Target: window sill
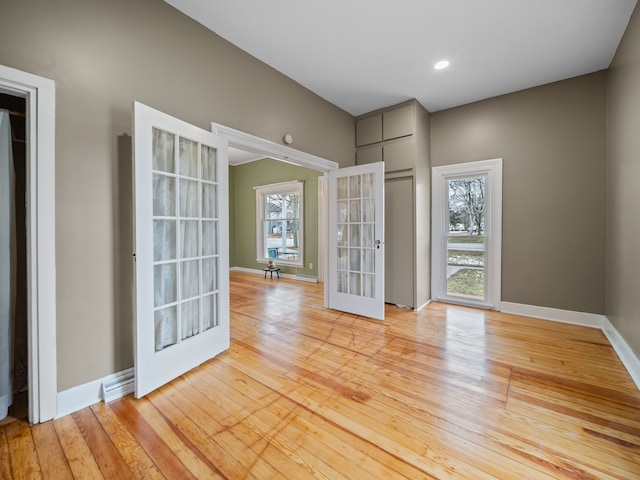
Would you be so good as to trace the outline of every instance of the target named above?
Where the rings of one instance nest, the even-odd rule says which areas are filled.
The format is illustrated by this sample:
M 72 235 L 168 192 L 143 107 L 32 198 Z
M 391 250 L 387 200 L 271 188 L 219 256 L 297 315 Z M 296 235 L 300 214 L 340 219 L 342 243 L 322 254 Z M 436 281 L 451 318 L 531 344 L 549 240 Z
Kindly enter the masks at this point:
M 282 266 L 286 266 L 302 268 L 305 266 L 302 262 L 295 262 L 279 259 L 271 259 L 270 260 L 274 260 L 274 261 L 278 267 Z M 256 261 L 257 263 L 267 265 L 270 259 L 258 259 Z

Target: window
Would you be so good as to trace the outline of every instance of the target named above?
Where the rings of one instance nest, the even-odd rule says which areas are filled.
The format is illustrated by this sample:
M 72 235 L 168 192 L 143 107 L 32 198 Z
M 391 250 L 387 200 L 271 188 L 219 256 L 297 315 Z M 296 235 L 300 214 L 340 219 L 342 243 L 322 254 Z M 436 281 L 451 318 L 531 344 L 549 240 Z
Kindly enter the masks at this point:
M 303 266 L 303 182 L 295 181 L 285 183 L 256 187 L 257 237 L 257 262 L 267 262 L 272 259 L 279 264 Z
M 495 159 L 433 168 L 432 183 L 433 203 L 432 216 L 432 298 L 440 301 L 484 307 L 500 310 L 501 294 L 501 236 L 502 214 L 502 159 Z

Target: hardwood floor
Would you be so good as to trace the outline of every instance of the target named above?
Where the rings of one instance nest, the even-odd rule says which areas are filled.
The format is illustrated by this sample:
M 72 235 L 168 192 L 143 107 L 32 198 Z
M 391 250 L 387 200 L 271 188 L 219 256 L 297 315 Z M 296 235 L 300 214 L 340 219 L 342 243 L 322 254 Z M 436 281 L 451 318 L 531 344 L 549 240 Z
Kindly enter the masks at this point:
M 0 428 L 0 478 L 107 479 L 150 478 L 306 479 L 640 479 L 640 393 L 600 330 L 435 303 L 418 312 L 387 306 L 384 323 L 323 309 L 321 285 L 238 273 L 231 274 L 231 349 L 145 398 L 136 401 L 131 395 L 108 404 L 100 403 L 60 419 L 32 426 L 18 420 Z

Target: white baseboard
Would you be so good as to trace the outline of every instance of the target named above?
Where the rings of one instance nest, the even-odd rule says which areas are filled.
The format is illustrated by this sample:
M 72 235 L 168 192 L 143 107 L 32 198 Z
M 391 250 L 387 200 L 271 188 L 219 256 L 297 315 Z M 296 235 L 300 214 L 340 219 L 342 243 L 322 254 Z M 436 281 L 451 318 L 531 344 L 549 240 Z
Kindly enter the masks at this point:
M 553 308 L 528 305 L 502 301 L 500 311 L 507 313 L 567 323 L 598 328 L 603 328 L 606 317 L 603 315 L 579 312 L 565 310 Z
M 507 313 L 584 326 L 601 329 L 609 341 L 638 388 L 640 391 L 640 360 L 606 316 L 603 315 L 579 312 L 507 302 L 502 302 L 501 312 Z
M 282 270 L 279 274 L 281 278 L 285 278 L 314 283 L 318 283 L 317 277 L 307 275 L 299 274 L 295 274 L 283 273 Z M 228 270 L 232 271 L 236 271 L 253 274 L 264 276 L 265 272 L 260 269 L 253 269 L 242 267 L 232 267 Z M 271 275 L 268 271 L 269 275 Z
M 130 368 L 120 372 L 83 384 L 64 391 L 57 394 L 57 410 L 55 418 L 59 418 L 66 415 L 70 414 L 99 402 L 103 400 L 102 393 L 102 384 L 114 382 L 123 377 L 130 376 L 134 369 Z M 123 392 L 125 394 L 131 392 Z
M 429 299 L 422 305 L 415 309 L 413 310 L 418 311 L 420 311 L 421 310 L 430 304 L 432 301 L 433 300 Z
M 620 334 L 605 316 L 605 323 L 602 328 L 603 332 L 607 337 L 638 388 L 640 389 L 640 361 L 638 357 Z

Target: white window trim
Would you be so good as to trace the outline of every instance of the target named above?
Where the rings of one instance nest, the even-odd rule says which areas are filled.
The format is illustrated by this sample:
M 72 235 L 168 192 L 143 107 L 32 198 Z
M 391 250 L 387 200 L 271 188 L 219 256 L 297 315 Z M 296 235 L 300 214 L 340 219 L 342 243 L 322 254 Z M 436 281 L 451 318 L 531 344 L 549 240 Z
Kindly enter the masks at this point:
M 433 210 L 432 239 L 432 300 L 454 303 L 497 310 L 501 310 L 501 255 L 502 221 L 502 158 L 437 167 L 432 168 L 432 206 Z M 446 241 L 448 229 L 448 216 L 444 213 L 448 202 L 448 195 L 447 180 L 451 178 L 469 176 L 474 175 L 487 175 L 488 208 L 486 213 L 489 227 L 485 232 L 487 244 L 485 267 L 488 274 L 485 301 L 465 301 L 459 297 L 447 296 L 446 291 L 446 270 L 447 266 Z
M 265 234 L 264 230 L 265 216 L 265 203 L 264 199 L 266 195 L 284 193 L 296 192 L 299 196 L 299 235 L 300 245 L 298 249 L 298 261 L 292 261 L 279 258 L 276 264 L 283 265 L 287 265 L 300 267 L 304 266 L 304 182 L 300 181 L 285 182 L 255 187 L 256 195 L 256 262 L 263 264 L 267 264 L 269 259 L 264 256 L 264 242 Z

